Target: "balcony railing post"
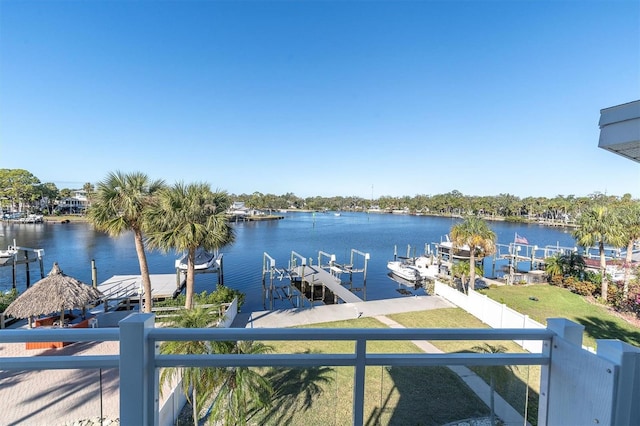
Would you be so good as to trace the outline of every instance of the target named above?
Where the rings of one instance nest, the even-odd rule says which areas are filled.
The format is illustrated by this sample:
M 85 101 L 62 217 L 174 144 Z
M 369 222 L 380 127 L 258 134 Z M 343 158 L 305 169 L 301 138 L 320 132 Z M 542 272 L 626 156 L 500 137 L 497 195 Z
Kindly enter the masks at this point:
M 597 355 L 614 363 L 617 367 L 617 385 L 613 395 L 607 395 L 607 397 L 612 398 L 613 402 L 612 424 L 621 425 L 630 425 L 638 422 L 640 418 L 640 405 L 636 402 L 640 401 L 640 348 L 628 344 L 617 340 L 597 340 Z
M 120 361 L 119 365 L 120 415 L 120 422 L 123 426 L 152 425 L 158 425 L 158 391 L 157 387 L 158 375 L 155 365 L 155 357 L 154 342 L 148 340 L 147 331 L 154 327 L 155 316 L 151 314 L 133 314 L 119 322 L 120 332 Z
M 364 421 L 364 402 L 365 384 L 366 362 L 366 339 L 360 338 L 356 340 L 356 356 L 354 376 L 354 389 L 353 412 L 353 420 L 352 424 L 355 426 L 362 426 Z

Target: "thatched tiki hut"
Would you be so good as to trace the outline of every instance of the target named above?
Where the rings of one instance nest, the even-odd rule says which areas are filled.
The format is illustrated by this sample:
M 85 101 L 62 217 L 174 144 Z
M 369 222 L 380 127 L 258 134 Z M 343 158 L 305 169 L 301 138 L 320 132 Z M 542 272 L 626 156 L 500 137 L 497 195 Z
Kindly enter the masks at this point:
M 84 308 L 87 304 L 99 300 L 103 296 L 101 292 L 93 287 L 63 273 L 56 262 L 48 275 L 29 288 L 7 307 L 5 315 L 17 318 L 29 318 L 41 315 L 47 315 L 60 312 L 60 325 L 64 324 L 64 314 L 67 309 Z

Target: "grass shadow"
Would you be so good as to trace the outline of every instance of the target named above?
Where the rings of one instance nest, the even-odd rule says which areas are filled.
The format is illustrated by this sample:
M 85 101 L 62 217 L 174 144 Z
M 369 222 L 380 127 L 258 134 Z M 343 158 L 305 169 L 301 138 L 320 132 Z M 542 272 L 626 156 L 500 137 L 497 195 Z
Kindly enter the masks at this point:
M 453 371 L 446 367 L 394 367 L 386 369 L 389 373 L 392 386 L 388 389 L 388 393 L 397 392 L 398 396 L 394 406 L 386 407 L 388 402 L 394 399 L 388 396 L 384 398 L 385 402 L 367 420 L 366 424 L 371 426 L 380 424 L 397 425 L 413 424 L 418 425 L 441 425 L 460 419 L 484 417 L 490 412 L 484 403 Z M 384 416 L 385 411 L 389 411 L 389 416 Z
M 300 419 L 300 413 L 310 410 L 318 399 L 333 382 L 334 368 L 321 366 L 308 368 L 273 368 L 265 376 L 275 390 L 272 399 L 272 408 L 265 414 L 261 416 L 261 422 L 270 424 L 289 425 Z M 310 354 L 312 351 L 306 351 L 302 354 Z
M 594 339 L 617 339 L 640 348 L 640 332 L 631 330 L 627 328 L 622 327 L 614 321 L 608 320 L 593 316 L 576 318 L 575 320 L 585 327 L 585 332 Z

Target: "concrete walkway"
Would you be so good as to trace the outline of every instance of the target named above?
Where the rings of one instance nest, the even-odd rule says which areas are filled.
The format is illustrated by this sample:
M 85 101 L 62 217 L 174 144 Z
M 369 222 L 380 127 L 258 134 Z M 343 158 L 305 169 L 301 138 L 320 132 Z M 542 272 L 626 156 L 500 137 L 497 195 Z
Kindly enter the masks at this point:
M 421 311 L 432 309 L 457 307 L 439 296 L 416 296 L 418 297 L 402 298 L 365 302 L 318 306 L 311 308 L 255 312 L 245 317 L 238 317 L 232 326 L 238 327 L 261 328 L 276 328 L 315 324 L 326 322 L 353 319 L 361 317 L 373 317 L 384 324 L 391 328 L 403 328 L 402 325 L 385 316 L 387 314 Z M 490 406 L 490 386 L 466 366 L 449 366 L 478 396 L 486 405 Z M 496 414 L 507 426 L 520 426 L 524 424 L 524 418 L 500 396 L 496 392 L 494 401 Z M 411 341 L 424 352 L 431 353 L 444 353 L 428 341 Z
M 318 305 L 313 307 L 288 309 L 271 311 L 262 311 L 254 312 L 249 315 L 238 315 L 231 327 L 274 328 L 289 327 L 299 325 L 315 324 L 325 322 L 354 319 L 361 317 L 375 317 L 380 315 L 427 310 L 432 309 L 457 307 L 439 296 L 416 296 L 412 297 L 329 305 Z

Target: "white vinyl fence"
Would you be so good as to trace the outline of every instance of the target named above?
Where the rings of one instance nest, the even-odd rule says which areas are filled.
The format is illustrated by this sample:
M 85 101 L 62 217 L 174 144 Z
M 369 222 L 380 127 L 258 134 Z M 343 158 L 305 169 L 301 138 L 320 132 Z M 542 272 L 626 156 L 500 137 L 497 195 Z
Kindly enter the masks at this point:
M 543 329 L 547 327 L 514 310 L 502 304 L 491 299 L 487 296 L 470 289 L 468 295 L 462 293 L 451 287 L 436 280 L 434 293 L 444 298 L 473 315 L 484 323 L 493 328 L 534 328 Z M 542 350 L 542 341 L 515 341 L 526 350 L 533 353 L 540 353 Z

